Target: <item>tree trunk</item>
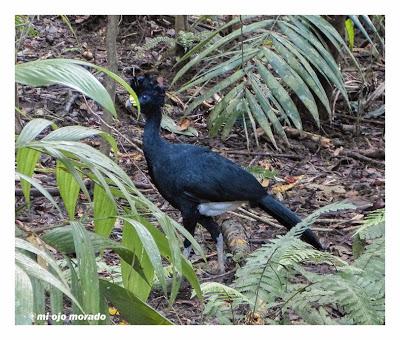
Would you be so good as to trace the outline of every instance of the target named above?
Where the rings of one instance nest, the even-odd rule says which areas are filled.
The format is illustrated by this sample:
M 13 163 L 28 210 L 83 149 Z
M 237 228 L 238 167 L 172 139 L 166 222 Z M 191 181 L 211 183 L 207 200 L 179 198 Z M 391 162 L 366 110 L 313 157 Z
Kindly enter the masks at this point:
M 107 57 L 107 66 L 109 70 L 115 73 L 119 72 L 118 71 L 117 52 L 116 39 L 117 41 L 118 29 L 119 15 L 109 15 L 107 25 L 106 43 Z M 109 77 L 105 77 L 105 87 L 110 95 L 113 102 L 115 103 L 116 83 Z M 101 152 L 108 156 L 110 152 L 110 145 L 106 142 L 102 140 L 100 147 Z M 109 125 L 111 125 L 113 121 L 112 113 L 106 110 L 104 110 L 103 120 Z M 103 123 L 101 128 L 105 132 L 110 133 L 111 131 L 107 125 Z
M 176 15 L 175 18 L 175 26 L 176 38 L 177 38 L 180 31 L 189 31 L 188 16 L 186 15 Z M 184 47 L 177 43 L 176 42 L 175 52 L 175 56 L 178 57 L 182 57 L 185 53 Z
M 15 134 L 20 134 L 23 128 L 21 119 L 20 114 L 16 109 L 19 108 L 19 104 L 18 89 L 17 83 L 15 83 Z
M 187 15 L 176 15 L 175 18 L 175 31 L 177 35 L 179 32 L 180 31 L 187 31 L 189 30 L 188 17 Z

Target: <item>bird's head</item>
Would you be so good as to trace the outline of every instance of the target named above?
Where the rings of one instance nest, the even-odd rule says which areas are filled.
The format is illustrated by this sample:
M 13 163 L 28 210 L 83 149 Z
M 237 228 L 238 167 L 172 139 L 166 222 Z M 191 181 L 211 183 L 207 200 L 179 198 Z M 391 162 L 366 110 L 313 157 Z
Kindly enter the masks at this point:
M 137 95 L 140 105 L 141 111 L 146 115 L 150 115 L 155 112 L 158 112 L 160 108 L 164 105 L 165 91 L 162 80 L 162 78 L 156 78 L 152 76 L 148 75 L 143 75 L 145 76 L 135 77 L 130 81 L 130 85 Z M 134 104 L 131 98 L 127 101 L 127 106 L 130 110 Z

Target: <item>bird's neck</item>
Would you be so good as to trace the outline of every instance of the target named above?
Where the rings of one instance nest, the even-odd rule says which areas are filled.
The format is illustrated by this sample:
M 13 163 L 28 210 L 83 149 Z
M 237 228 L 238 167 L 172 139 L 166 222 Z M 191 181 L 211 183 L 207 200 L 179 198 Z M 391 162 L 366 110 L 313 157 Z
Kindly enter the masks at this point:
M 158 148 L 165 142 L 160 136 L 160 127 L 162 115 L 161 112 L 161 107 L 156 107 L 151 114 L 146 114 L 146 121 L 144 129 L 143 142 L 143 147 L 145 154 L 150 156 L 153 152 L 157 152 Z

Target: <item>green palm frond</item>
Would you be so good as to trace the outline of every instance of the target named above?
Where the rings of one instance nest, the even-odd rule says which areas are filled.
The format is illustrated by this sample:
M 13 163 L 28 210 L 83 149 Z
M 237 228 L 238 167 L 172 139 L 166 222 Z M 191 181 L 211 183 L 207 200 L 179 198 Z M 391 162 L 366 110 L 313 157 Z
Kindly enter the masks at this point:
M 377 28 L 375 26 L 371 20 L 368 15 L 350 15 L 349 17 L 357 28 L 359 29 L 362 34 L 368 41 L 371 45 L 373 50 L 376 55 L 380 55 L 377 47 L 373 40 L 375 38 L 378 40 L 380 45 L 381 45 L 382 51 L 384 51 L 385 45 L 384 40 L 378 32 Z M 367 29 L 373 32 L 374 36 L 374 37 L 371 37 L 367 30 Z
M 292 97 L 297 97 L 311 115 L 318 127 L 320 123 L 318 104 L 320 102 L 330 114 L 329 100 L 320 80 L 324 78 L 341 93 L 348 106 L 349 102 L 339 67 L 329 51 L 323 38 L 327 39 L 341 53 L 351 53 L 345 42 L 330 24 L 320 16 L 280 16 L 276 18 L 256 21 L 252 18 L 242 18 L 240 28 L 206 45 L 202 43 L 195 47 L 196 53 L 190 52 L 181 59 L 189 60 L 176 74 L 173 83 L 177 82 L 185 73 L 194 68 L 198 69 L 192 80 L 184 84 L 179 91 L 183 91 L 196 86 L 204 87 L 211 84 L 205 92 L 193 99 L 187 107 L 187 111 L 191 111 L 217 93 L 223 98 L 228 95 L 228 100 L 221 99 L 211 111 L 209 122 L 211 136 L 222 130 L 225 139 L 239 117 L 247 114 L 253 127 L 257 124 L 263 129 L 267 137 L 276 148 L 275 133 L 287 142 L 283 124 L 290 124 L 302 130 L 302 123 L 296 102 Z M 241 102 L 240 109 L 233 109 L 230 104 L 237 94 Z M 251 114 L 244 108 L 248 107 Z M 236 42 L 240 37 L 241 43 Z M 218 79 L 224 77 L 223 81 Z

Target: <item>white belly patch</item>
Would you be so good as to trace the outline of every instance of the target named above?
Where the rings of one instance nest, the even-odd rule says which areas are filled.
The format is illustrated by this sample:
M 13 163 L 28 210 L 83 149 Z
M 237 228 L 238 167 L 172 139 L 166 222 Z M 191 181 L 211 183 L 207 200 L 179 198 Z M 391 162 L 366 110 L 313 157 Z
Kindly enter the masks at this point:
M 212 202 L 202 203 L 197 206 L 199 213 L 206 216 L 216 216 L 224 213 L 228 211 L 234 210 L 246 202 L 242 201 L 235 201 L 231 202 Z

